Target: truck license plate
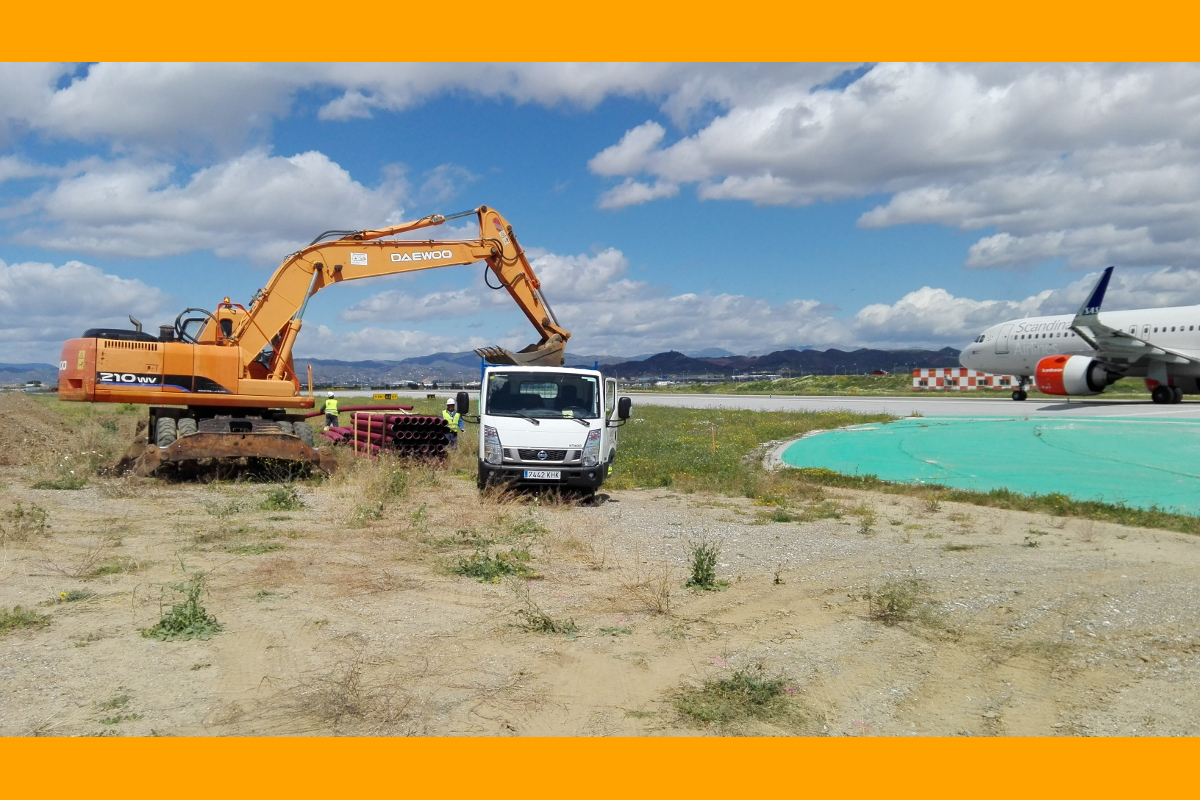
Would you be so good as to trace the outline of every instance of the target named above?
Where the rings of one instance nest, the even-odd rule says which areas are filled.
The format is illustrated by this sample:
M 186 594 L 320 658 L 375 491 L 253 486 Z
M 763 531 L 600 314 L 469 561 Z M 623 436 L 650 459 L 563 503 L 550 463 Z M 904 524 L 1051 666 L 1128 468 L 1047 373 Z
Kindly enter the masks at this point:
M 561 480 L 561 470 L 524 470 L 524 479 L 531 480 Z

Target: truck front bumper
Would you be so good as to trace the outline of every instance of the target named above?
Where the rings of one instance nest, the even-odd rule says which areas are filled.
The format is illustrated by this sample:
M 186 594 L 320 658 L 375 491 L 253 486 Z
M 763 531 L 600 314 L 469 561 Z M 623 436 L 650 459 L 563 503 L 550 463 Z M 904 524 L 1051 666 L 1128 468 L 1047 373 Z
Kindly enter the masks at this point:
M 480 460 L 478 465 L 481 484 L 505 482 L 514 482 L 532 486 L 540 485 L 579 488 L 598 489 L 604 482 L 611 467 L 605 463 L 592 467 L 545 465 L 489 465 Z M 561 472 L 560 480 L 536 480 L 523 478 L 526 469 L 551 469 Z

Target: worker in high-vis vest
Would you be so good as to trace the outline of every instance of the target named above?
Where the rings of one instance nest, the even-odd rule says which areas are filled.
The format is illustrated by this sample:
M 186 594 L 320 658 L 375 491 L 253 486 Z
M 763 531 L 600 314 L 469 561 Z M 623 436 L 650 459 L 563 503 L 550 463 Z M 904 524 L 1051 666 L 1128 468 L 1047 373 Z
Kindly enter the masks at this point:
M 325 404 L 326 429 L 333 427 L 338 425 L 339 420 L 338 403 L 333 392 L 329 392 Z
M 458 434 L 465 431 L 465 422 L 462 417 L 462 415 L 457 412 L 455 400 L 451 398 L 447 400 L 446 408 L 442 413 L 442 417 L 446 422 L 450 432 L 447 435 L 447 446 L 453 448 L 457 446 L 457 442 Z

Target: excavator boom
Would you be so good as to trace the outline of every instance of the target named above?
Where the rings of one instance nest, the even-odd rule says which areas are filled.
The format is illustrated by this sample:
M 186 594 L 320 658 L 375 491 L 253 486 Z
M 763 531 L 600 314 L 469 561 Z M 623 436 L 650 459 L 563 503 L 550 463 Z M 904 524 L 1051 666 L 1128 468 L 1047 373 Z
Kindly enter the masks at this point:
M 485 206 L 459 215 L 434 215 L 418 221 L 382 229 L 345 234 L 334 240 L 316 242 L 289 257 L 274 273 L 265 289 L 233 331 L 232 338 L 250 359 L 268 345 L 278 344 L 270 375 L 274 380 L 282 377 L 309 298 L 321 289 L 340 282 L 483 261 L 522 310 L 541 337 L 525 357 L 560 366 L 563 348 L 570 334 L 558 325 L 540 290 L 540 284 L 510 226 L 498 212 Z M 466 214 L 477 214 L 481 237 L 471 240 L 421 240 L 392 238 L 398 235 L 437 225 Z

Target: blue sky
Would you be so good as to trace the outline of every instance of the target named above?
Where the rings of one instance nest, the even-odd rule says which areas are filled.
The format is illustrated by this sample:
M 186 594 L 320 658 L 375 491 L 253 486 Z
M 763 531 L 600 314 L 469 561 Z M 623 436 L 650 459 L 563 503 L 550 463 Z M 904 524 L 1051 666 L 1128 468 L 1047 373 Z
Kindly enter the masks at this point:
M 100 65 L 7 65 L 0 74 L 0 332 L 5 362 L 54 361 L 61 340 L 133 313 L 150 326 L 169 321 L 186 306 L 211 307 L 226 294 L 244 303 L 285 255 L 324 229 L 370 227 L 488 204 L 506 214 L 530 254 L 577 353 L 635 354 L 669 349 L 756 352 L 791 346 L 958 346 L 998 319 L 1071 309 L 1098 268 L 1116 263 L 1113 307 L 1198 302 L 1200 238 L 1196 235 L 1200 70 L 1192 66 L 724 65 Z M 303 356 L 393 359 L 487 344 L 524 345 L 532 333 L 510 301 L 487 291 L 478 265 L 343 285 L 315 297 L 296 351 Z

